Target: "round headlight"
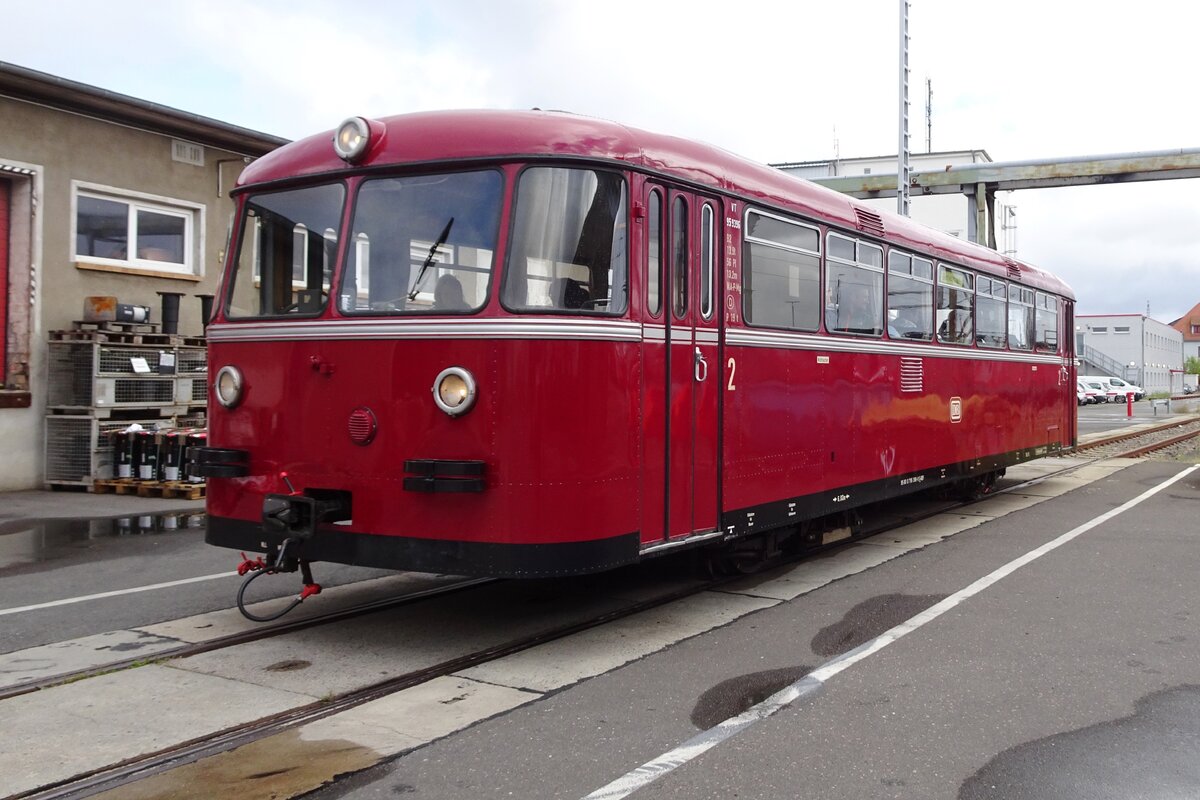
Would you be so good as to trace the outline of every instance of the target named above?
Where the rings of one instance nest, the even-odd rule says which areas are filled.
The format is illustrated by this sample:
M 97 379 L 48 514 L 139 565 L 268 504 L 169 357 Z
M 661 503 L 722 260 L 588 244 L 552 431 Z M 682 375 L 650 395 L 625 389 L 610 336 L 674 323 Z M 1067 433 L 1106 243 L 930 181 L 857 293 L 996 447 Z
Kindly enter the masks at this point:
M 214 385 L 215 394 L 219 403 L 226 408 L 233 408 L 239 403 L 242 397 L 243 385 L 243 379 L 239 370 L 235 366 L 228 365 L 221 368 L 217 373 Z
M 464 413 L 472 406 L 476 396 L 476 384 L 474 379 L 468 371 L 459 367 L 451 367 L 442 371 L 435 380 L 432 390 L 434 401 L 441 410 L 453 417 Z
M 369 141 L 369 126 L 365 119 L 358 117 L 353 117 L 346 120 L 337 128 L 334 138 L 334 145 L 335 151 L 339 157 L 348 162 L 356 162 L 364 155 Z

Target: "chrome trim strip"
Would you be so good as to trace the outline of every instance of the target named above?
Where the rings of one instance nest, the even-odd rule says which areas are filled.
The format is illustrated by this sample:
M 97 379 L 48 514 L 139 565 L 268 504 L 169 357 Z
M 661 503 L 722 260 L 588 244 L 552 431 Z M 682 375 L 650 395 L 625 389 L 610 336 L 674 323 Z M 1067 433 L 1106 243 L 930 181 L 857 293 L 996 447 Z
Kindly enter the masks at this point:
M 1061 357 L 1054 354 L 1043 354 L 927 344 L 919 344 L 889 340 L 874 340 L 840 337 L 738 329 L 726 331 L 726 344 L 733 346 L 794 349 L 839 353 L 855 353 L 969 360 L 985 360 L 1060 366 Z
M 666 338 L 666 327 L 662 325 L 648 325 L 643 325 L 643 339 L 647 341 L 660 342 L 665 342 Z
M 719 335 L 718 331 L 710 329 L 696 329 L 695 340 L 697 343 L 708 344 L 717 344 L 719 341 Z
M 725 536 L 724 530 L 715 530 L 710 532 L 696 534 L 669 541 L 641 547 L 639 554 L 643 556 L 662 552 L 683 546 Z
M 211 324 L 207 330 L 207 340 L 215 342 L 247 342 L 254 341 L 396 339 L 456 338 L 465 339 L 573 339 L 638 342 L 642 340 L 642 329 L 639 323 L 623 321 L 558 319 L 542 321 L 521 318 L 517 319 L 434 320 L 414 319 L 392 320 L 319 320 L 299 322 L 237 323 Z

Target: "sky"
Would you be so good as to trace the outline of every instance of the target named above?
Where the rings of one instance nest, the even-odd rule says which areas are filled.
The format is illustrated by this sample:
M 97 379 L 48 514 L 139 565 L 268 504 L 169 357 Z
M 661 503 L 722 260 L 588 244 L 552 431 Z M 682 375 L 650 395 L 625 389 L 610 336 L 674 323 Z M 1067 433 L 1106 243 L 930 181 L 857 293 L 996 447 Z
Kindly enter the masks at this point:
M 582 3 L 577 0 L 360 0 L 348 3 L 269 0 L 46 1 L 0 0 L 0 15 L 11 34 L 0 39 L 0 60 L 270 134 L 294 139 L 332 128 L 348 115 L 382 116 L 442 108 L 560 109 L 708 142 L 765 163 L 895 154 L 898 140 L 899 0 L 784 1 L 634 0 Z M 912 0 L 909 13 L 911 151 L 925 152 L 925 79 L 933 81 L 932 150 L 985 149 L 996 162 L 1200 148 L 1200 109 L 1195 89 L 1200 3 L 1159 0 L 1006 0 L 1002 3 Z M 1200 301 L 1200 182 L 1179 180 L 1117 186 L 1020 191 L 999 199 L 1017 208 L 1016 256 L 1063 277 L 1076 291 L 1078 314 L 1143 313 L 1169 323 Z

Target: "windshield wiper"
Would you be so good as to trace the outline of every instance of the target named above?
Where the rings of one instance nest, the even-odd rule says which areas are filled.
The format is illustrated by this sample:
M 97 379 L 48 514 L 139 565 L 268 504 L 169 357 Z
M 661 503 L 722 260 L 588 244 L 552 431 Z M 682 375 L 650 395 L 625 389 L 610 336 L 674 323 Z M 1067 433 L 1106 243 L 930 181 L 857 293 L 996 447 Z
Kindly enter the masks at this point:
M 408 295 L 408 300 L 414 300 L 417 296 L 420 284 L 428 268 L 434 261 L 437 255 L 437 251 L 447 240 L 452 226 L 454 222 L 454 217 L 450 217 L 444 228 L 438 238 L 431 247 L 427 256 L 419 270 L 411 291 Z

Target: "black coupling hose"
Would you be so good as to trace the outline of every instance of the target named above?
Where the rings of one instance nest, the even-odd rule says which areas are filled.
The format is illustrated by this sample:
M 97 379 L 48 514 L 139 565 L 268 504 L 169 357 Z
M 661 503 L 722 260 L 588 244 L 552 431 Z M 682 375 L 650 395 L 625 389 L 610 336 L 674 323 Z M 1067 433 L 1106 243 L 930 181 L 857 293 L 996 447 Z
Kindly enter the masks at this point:
M 261 616 L 255 615 L 246 608 L 245 601 L 245 594 L 252 581 L 265 574 L 275 574 L 282 571 L 290 572 L 296 570 L 295 561 L 290 569 L 285 568 L 285 555 L 290 545 L 300 543 L 299 538 L 291 537 L 284 541 L 272 562 L 260 570 L 253 571 L 247 576 L 239 588 L 237 595 L 237 606 L 240 613 L 246 618 L 252 621 L 261 623 L 274 621 L 279 619 L 291 611 L 307 597 L 309 592 L 303 592 L 286 607 L 273 615 Z M 312 582 L 308 567 L 306 562 L 300 561 L 303 568 L 306 585 Z

